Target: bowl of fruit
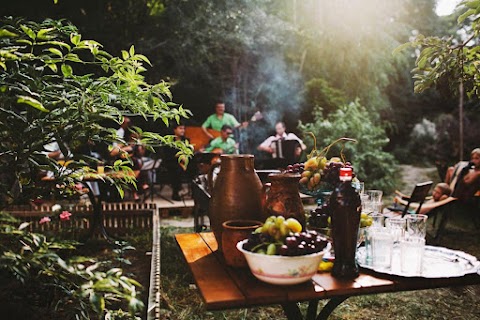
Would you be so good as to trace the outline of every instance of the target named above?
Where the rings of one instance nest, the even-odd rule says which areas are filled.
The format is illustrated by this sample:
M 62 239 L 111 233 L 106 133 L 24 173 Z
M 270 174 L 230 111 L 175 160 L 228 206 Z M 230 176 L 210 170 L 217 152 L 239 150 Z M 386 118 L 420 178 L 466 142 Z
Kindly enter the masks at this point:
M 252 233 L 248 238 L 237 243 L 237 249 L 244 254 L 250 269 L 253 275 L 260 280 L 271 284 L 282 285 L 291 285 L 301 283 L 307 281 L 313 277 L 317 271 L 324 254 L 329 248 L 329 242 L 327 238 L 319 234 L 313 230 L 303 230 L 301 225 L 295 218 L 288 218 L 271 216 L 266 220 L 264 224 Z

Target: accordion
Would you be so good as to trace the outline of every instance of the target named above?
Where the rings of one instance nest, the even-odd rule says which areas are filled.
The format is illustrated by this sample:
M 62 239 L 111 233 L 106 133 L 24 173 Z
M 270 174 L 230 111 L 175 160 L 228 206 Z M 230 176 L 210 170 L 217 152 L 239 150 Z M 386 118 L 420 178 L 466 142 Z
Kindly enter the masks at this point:
M 280 139 L 273 142 L 271 147 L 274 151 L 271 157 L 278 159 L 284 159 L 289 164 L 294 163 L 298 160 L 298 156 L 296 154 L 296 148 L 300 147 L 300 143 L 296 140 L 290 140 Z

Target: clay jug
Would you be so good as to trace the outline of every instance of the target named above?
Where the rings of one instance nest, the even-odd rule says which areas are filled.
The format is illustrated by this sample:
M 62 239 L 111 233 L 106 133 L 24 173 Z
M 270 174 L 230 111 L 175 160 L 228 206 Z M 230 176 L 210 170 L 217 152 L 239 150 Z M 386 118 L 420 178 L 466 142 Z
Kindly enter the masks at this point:
M 269 174 L 270 185 L 265 192 L 265 213 L 267 217 L 273 215 L 277 216 L 282 215 L 287 219 L 292 217 L 298 220 L 302 225 L 305 230 L 306 222 L 305 214 L 298 187 L 300 176 L 301 175 L 292 173 L 281 173 L 277 174 Z
M 211 194 L 209 209 L 210 222 L 211 228 L 215 235 L 219 249 L 221 252 L 222 234 L 223 229 L 222 225 L 225 221 L 232 220 L 257 220 L 264 221 L 262 206 L 262 185 L 260 180 L 254 169 L 254 155 L 221 155 L 220 170 L 216 178 L 214 185 L 210 188 Z M 211 170 L 216 169 L 213 165 Z
M 248 238 L 250 234 L 263 224 L 262 222 L 253 220 L 230 220 L 223 223 L 222 243 L 223 255 L 225 259 L 225 263 L 230 266 L 235 267 L 247 267 L 248 265 L 242 252 L 238 251 L 236 247 L 237 243 Z

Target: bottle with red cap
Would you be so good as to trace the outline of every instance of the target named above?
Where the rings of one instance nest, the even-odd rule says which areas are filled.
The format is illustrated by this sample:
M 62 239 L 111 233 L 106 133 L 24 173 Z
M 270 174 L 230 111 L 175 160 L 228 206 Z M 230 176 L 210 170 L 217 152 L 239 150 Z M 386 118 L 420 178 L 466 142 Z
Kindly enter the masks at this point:
M 341 168 L 339 175 L 339 183 L 336 187 L 330 198 L 331 220 L 331 228 L 335 257 L 335 261 L 332 271 L 332 275 L 339 278 L 353 279 L 359 275 L 359 269 L 355 258 L 357 241 L 361 212 L 361 202 L 359 194 L 352 185 L 352 168 Z

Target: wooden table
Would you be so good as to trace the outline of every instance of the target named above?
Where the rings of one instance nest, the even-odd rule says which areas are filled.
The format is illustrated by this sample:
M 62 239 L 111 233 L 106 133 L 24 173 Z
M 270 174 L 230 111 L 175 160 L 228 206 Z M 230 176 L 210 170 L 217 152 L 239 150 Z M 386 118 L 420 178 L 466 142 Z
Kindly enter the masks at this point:
M 407 278 L 381 274 L 368 270 L 361 270 L 360 276 L 353 280 L 340 280 L 332 277 L 330 273 L 317 273 L 309 282 L 291 286 L 277 286 L 264 283 L 256 279 L 250 272 L 248 268 L 242 269 L 231 268 L 225 265 L 223 257 L 217 250 L 217 244 L 213 233 L 176 234 L 176 239 L 192 273 L 204 301 L 207 310 L 218 310 L 238 308 L 247 308 L 257 306 L 276 304 L 281 304 L 288 319 L 303 319 L 297 302 L 309 301 L 306 319 L 326 319 L 336 307 L 349 297 L 360 295 L 417 290 L 480 284 L 480 274 L 470 274 L 462 277 L 429 279 L 425 278 Z M 330 299 L 318 315 L 316 310 L 320 299 Z

